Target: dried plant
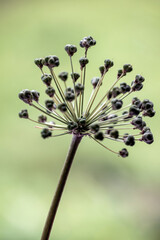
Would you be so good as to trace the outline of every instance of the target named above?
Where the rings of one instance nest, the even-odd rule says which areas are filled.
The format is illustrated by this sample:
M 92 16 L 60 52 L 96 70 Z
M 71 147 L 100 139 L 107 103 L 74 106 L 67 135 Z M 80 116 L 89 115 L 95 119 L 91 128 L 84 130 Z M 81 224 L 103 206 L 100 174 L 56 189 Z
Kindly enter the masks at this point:
M 70 147 L 52 204 L 46 221 L 41 240 L 49 239 L 50 233 L 63 190 L 67 179 L 72 162 L 79 144 L 83 136 L 87 136 L 105 148 L 121 157 L 128 157 L 128 152 L 126 147 L 119 151 L 115 151 L 102 143 L 106 139 L 121 142 L 128 146 L 134 146 L 136 141 L 142 141 L 150 145 L 154 141 L 150 128 L 146 124 L 142 117 L 152 117 L 156 114 L 153 108 L 153 104 L 150 100 L 146 99 L 142 101 L 135 97 L 133 98 L 131 103 L 124 106 L 124 102 L 129 95 L 134 92 L 139 91 L 143 88 L 144 76 L 136 75 L 130 86 L 124 82 L 117 85 L 120 80 L 133 70 L 131 64 L 126 64 L 118 72 L 115 81 L 103 96 L 98 96 L 100 89 L 105 86 L 104 79 L 107 73 L 114 65 L 113 61 L 108 59 L 104 60 L 104 65 L 99 67 L 100 72 L 100 76 L 92 78 L 91 83 L 93 88 L 86 107 L 84 107 L 84 102 L 85 92 L 90 90 L 85 88 L 86 74 L 86 67 L 89 62 L 87 55 L 89 49 L 97 43 L 91 36 L 83 38 L 80 42 L 80 47 L 84 48 L 84 56 L 79 59 L 80 67 L 80 73 L 74 72 L 73 61 L 73 56 L 77 51 L 77 47 L 68 43 L 64 48 L 69 57 L 71 66 L 71 73 L 69 77 L 68 72 L 61 72 L 56 77 L 55 69 L 60 63 L 58 57 L 53 55 L 42 58 L 35 59 L 35 63 L 42 72 L 42 81 L 47 86 L 46 93 L 49 98 L 45 102 L 45 106 L 39 102 L 40 93 L 34 90 L 25 89 L 19 93 L 19 98 L 42 113 L 37 120 L 33 120 L 29 115 L 27 110 L 22 110 L 19 114 L 19 118 L 24 118 L 41 125 L 36 127 L 41 129 L 41 135 L 44 139 L 53 137 L 62 136 L 68 134 L 72 134 L 72 139 Z M 73 86 L 66 85 L 70 76 Z M 45 66 L 49 69 L 49 73 L 45 73 L 43 69 Z M 49 116 L 53 121 L 46 121 Z M 138 134 L 132 131 L 139 130 Z M 129 133 L 123 133 L 127 131 Z M 54 122 L 59 122 L 59 124 Z

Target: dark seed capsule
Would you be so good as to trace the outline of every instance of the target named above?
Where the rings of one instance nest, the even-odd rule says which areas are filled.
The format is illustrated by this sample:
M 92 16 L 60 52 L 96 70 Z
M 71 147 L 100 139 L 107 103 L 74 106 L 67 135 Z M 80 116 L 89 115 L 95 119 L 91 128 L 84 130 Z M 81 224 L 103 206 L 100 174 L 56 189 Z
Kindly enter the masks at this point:
M 38 122 L 43 123 L 47 121 L 47 117 L 44 115 L 40 115 L 38 118 Z
M 137 116 L 139 117 L 134 118 L 131 123 L 133 125 L 137 128 L 141 128 L 143 123 L 142 117 L 141 116 Z
M 69 122 L 68 125 L 68 130 L 72 131 L 73 130 L 77 128 L 78 126 L 79 125 L 75 122 Z
M 86 37 L 84 37 L 80 42 L 80 46 L 83 48 L 89 49 L 88 48 L 95 45 L 96 43 L 96 41 L 90 36 Z
M 32 90 L 31 92 L 33 100 L 37 102 L 39 101 L 39 99 L 40 93 L 35 90 Z
M 79 73 L 71 73 L 71 77 L 75 82 L 79 79 L 80 75 Z
M 153 117 L 154 117 L 156 112 L 154 110 L 150 109 L 150 110 L 143 111 L 142 115 L 144 116 Z
M 112 90 L 112 97 L 114 98 L 118 96 L 121 92 L 121 89 L 118 87 L 114 87 Z
M 20 95 L 18 95 L 21 100 L 28 104 L 31 104 L 33 99 L 33 97 L 31 91 L 27 89 L 23 90 L 18 94 Z
M 89 60 L 87 58 L 83 57 L 82 58 L 81 57 L 79 61 L 81 68 L 82 70 L 89 62 Z
M 25 110 L 21 110 L 21 112 L 19 112 L 19 117 L 21 118 L 28 119 L 29 117 L 29 115 L 27 109 L 23 109 Z
M 131 87 L 125 83 L 120 83 L 120 89 L 121 93 L 125 94 L 126 93 L 130 91 Z
M 95 139 L 102 141 L 104 139 L 104 135 L 103 132 L 98 132 L 94 135 Z
M 117 74 L 117 78 L 121 77 L 123 73 L 123 70 L 121 69 L 119 69 Z
M 67 44 L 65 47 L 65 51 L 67 52 L 70 57 L 74 55 L 75 52 L 76 54 L 77 50 L 77 49 L 75 45 Z
M 47 56 L 44 58 L 44 62 L 43 60 L 44 65 L 48 67 L 49 66 L 48 62 L 50 57 L 52 56 L 50 55 L 51 56 Z
M 91 126 L 90 124 L 90 129 L 93 133 L 97 133 L 98 132 L 100 127 L 99 126 L 98 124 L 92 124 Z
M 53 77 L 49 74 L 44 73 L 46 74 L 42 75 L 41 80 L 42 78 L 43 83 L 47 85 L 45 86 L 50 86 L 51 84 L 52 78 Z
M 102 76 L 103 76 L 105 69 L 105 67 L 104 66 L 100 66 L 99 68 L 101 75 Z
M 55 89 L 53 87 L 49 86 L 46 90 L 45 92 L 49 97 L 53 97 L 55 93 Z
M 142 134 L 147 132 L 151 132 L 150 128 L 145 126 L 142 130 L 141 134 L 142 132 Z
M 126 136 L 125 134 L 124 139 L 124 143 L 128 146 L 134 146 L 135 145 L 135 141 L 134 136 L 130 135 Z
M 45 103 L 46 108 L 50 111 L 53 111 L 51 110 L 55 109 L 54 101 L 52 100 L 46 100 Z
M 79 93 L 84 91 L 84 86 L 80 83 L 79 83 L 75 85 L 75 89 L 76 93 Z
M 104 62 L 105 70 L 108 71 L 110 67 L 111 68 L 114 64 L 113 61 L 109 60 L 111 59 L 108 59 L 104 60 Z
M 46 128 L 44 128 L 41 132 L 41 134 L 42 138 L 46 139 L 47 138 L 51 136 L 52 136 L 52 132 L 50 130 Z
M 120 152 L 119 150 L 119 155 L 124 158 L 127 157 L 128 157 L 129 154 L 126 148 L 123 148 Z
M 70 102 L 72 102 L 75 98 L 75 94 L 72 92 L 69 91 L 65 93 L 65 99 Z
M 141 108 L 143 110 L 152 110 L 154 105 L 153 104 L 150 100 L 146 99 L 142 101 Z
M 48 56 L 44 58 L 44 65 L 48 66 L 50 68 L 58 67 L 60 63 L 59 60 L 59 58 L 57 56 L 53 55 L 54 56 Z
M 153 134 L 150 132 L 149 131 L 145 132 L 142 136 L 142 139 L 145 143 L 150 144 L 154 142 Z
M 113 138 L 117 139 L 119 136 L 119 132 L 116 130 L 114 129 L 110 131 L 110 137 Z
M 121 108 L 123 104 L 122 100 L 118 99 L 112 99 L 111 104 L 112 104 L 112 108 L 113 110 L 117 110 Z
M 138 116 L 140 112 L 140 109 L 135 106 L 131 106 L 129 109 L 129 114 L 130 118 L 132 116 Z
M 66 103 L 62 103 L 58 105 L 57 108 L 62 112 L 66 112 L 67 111 L 67 107 Z
M 138 108 L 141 108 L 141 101 L 136 97 L 135 96 L 132 100 L 132 104 Z
M 68 78 L 68 72 L 61 72 L 58 76 L 62 81 L 66 81 Z
M 42 68 L 44 63 L 44 59 L 42 58 L 38 58 L 34 60 L 34 62 L 41 70 Z
M 132 83 L 131 86 L 132 91 L 139 91 L 143 88 L 143 84 L 141 83 Z
M 123 69 L 124 73 L 131 72 L 133 69 L 131 64 L 125 64 L 123 67 Z
M 137 83 L 141 83 L 145 81 L 145 78 L 140 75 L 136 75 L 134 82 Z
M 92 78 L 91 82 L 94 88 L 96 88 L 97 85 L 100 79 L 99 77 L 96 77 Z

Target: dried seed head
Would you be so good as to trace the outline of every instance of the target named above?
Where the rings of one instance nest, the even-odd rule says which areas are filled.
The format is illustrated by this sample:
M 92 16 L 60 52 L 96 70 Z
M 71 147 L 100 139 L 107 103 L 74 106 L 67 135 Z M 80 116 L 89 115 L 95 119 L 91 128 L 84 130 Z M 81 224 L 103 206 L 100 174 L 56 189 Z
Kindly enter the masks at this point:
M 65 51 L 67 52 L 70 57 L 74 55 L 75 52 L 76 54 L 77 50 L 77 49 L 75 45 L 67 44 L 65 47 Z
M 41 78 L 44 84 L 46 84 L 46 86 L 50 86 L 51 85 L 52 77 L 50 74 L 45 74 L 47 73 L 43 74 Z
M 71 73 L 71 77 L 74 82 L 75 82 L 79 79 L 80 75 L 79 73 Z
M 44 59 L 42 58 L 38 58 L 34 60 L 34 62 L 41 70 L 42 68 L 44 63 Z
M 52 136 L 52 132 L 47 128 L 44 128 L 41 132 L 42 139 L 43 138 L 45 139 Z
M 105 76 L 110 68 L 114 65 L 113 61 L 106 59 L 104 62 L 104 66 L 99 66 L 100 77 L 94 77 L 91 81 L 93 88 L 86 107 L 84 107 L 86 102 L 86 91 L 85 86 L 87 70 L 86 69 L 89 61 L 87 56 L 88 52 L 88 49 L 96 44 L 96 42 L 91 36 L 83 38 L 80 42 L 80 46 L 85 49 L 84 56 L 79 59 L 81 74 L 74 72 L 73 56 L 77 51 L 76 45 L 67 44 L 65 49 L 70 58 L 71 70 L 71 80 L 73 85 L 71 87 L 67 87 L 68 72 L 61 72 L 57 77 L 53 68 L 59 66 L 59 58 L 54 55 L 50 55 L 44 58 L 36 58 L 35 63 L 40 69 L 43 74 L 41 78 L 43 82 L 47 87 L 46 94 L 53 99 L 47 100 L 46 99 L 44 107 L 40 102 L 40 95 L 38 91 L 25 89 L 19 93 L 19 98 L 26 103 L 30 105 L 44 114 L 39 116 L 37 121 L 31 119 L 28 115 L 28 110 L 22 110 L 19 114 L 19 118 L 25 118 L 31 121 L 42 124 L 39 128 L 43 129 L 41 133 L 43 138 L 51 137 L 53 131 L 60 130 L 64 132 L 53 136 L 61 136 L 65 134 L 73 134 L 81 137 L 88 136 L 105 148 L 118 155 L 124 157 L 129 156 L 126 147 L 119 151 L 113 151 L 99 141 L 106 139 L 118 142 L 123 142 L 128 146 L 132 146 L 136 143 L 134 141 L 145 142 L 150 145 L 154 140 L 150 128 L 146 127 L 146 123 L 143 119 L 143 116 L 153 117 L 155 114 L 154 105 L 150 100 L 146 99 L 142 101 L 136 97 L 133 98 L 130 104 L 125 105 L 126 97 L 134 92 L 139 91 L 143 88 L 143 82 L 146 80 L 140 74 L 136 75 L 130 86 L 125 82 L 119 82 L 121 78 L 125 76 L 134 68 L 129 64 L 125 64 L 122 69 L 118 70 L 115 82 L 110 85 L 107 90 L 104 80 Z M 48 117 L 52 118 L 57 121 L 62 125 L 57 124 L 50 120 L 47 122 Z M 130 129 L 135 131 L 139 131 L 139 133 L 134 135 L 130 134 Z M 41 69 L 47 66 L 47 70 L 50 74 L 46 73 Z M 105 93 L 99 89 L 104 86 Z M 97 102 L 97 95 L 101 98 Z M 58 79 L 60 79 L 65 83 L 61 86 L 62 82 Z M 128 132 L 124 134 L 124 130 L 129 130 Z M 54 88 L 52 86 L 52 80 L 53 78 Z
M 61 80 L 65 82 L 68 78 L 68 72 L 61 72 L 58 76 Z
M 49 86 L 46 90 L 45 92 L 49 97 L 53 97 L 55 93 L 55 89 L 53 87 Z
M 43 123 L 47 122 L 47 117 L 44 115 L 40 115 L 38 118 L 38 122 Z
M 29 115 L 27 109 L 23 109 L 25 110 L 21 110 L 21 112 L 19 112 L 19 117 L 22 118 L 28 119 L 29 117 Z
M 80 46 L 83 48 L 89 49 L 88 48 L 95 45 L 96 43 L 96 41 L 90 36 L 86 37 L 84 37 L 80 42 Z
M 120 156 L 124 158 L 127 157 L 128 157 L 129 154 L 126 148 L 124 148 L 120 151 L 119 152 Z
M 58 105 L 57 108 L 62 112 L 66 112 L 67 111 L 67 107 L 66 103 L 62 103 Z

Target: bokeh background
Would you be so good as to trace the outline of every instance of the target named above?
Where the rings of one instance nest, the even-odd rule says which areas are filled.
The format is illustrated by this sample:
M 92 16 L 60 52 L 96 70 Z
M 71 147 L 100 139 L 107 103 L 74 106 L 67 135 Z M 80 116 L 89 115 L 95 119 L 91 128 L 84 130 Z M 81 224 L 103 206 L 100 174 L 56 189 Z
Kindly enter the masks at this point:
M 79 147 L 67 184 L 56 219 L 51 238 L 58 240 L 115 240 L 119 239 L 128 240 L 160 240 L 160 157 L 159 105 L 160 97 L 159 93 L 160 83 L 159 79 L 160 51 L 160 0 L 104 0 L 95 1 L 83 0 L 79 1 L 73 0 L 46 1 L 0 0 L 0 7 L 0 73 L 1 78 L 0 97 L 1 112 L 0 157 L 0 240 L 39 240 L 50 204 L 69 145 L 71 136 L 42 140 L 39 130 L 34 128 L 34 124 L 18 118 L 18 112 L 27 106 L 16 97 L 23 88 L 36 89 L 41 92 L 42 103 L 45 98 L 44 92 L 45 88 L 40 79 L 40 72 L 33 62 L 36 57 L 42 57 L 52 53 L 60 57 L 61 65 L 57 71 L 70 69 L 69 60 L 64 50 L 64 46 L 68 43 L 79 45 L 79 41 L 85 36 L 92 35 L 97 41 L 97 45 L 89 51 L 89 62 L 87 74 L 87 95 L 91 90 L 90 78 L 99 74 L 98 68 L 105 58 L 110 58 L 116 63 L 108 75 L 110 85 L 115 78 L 117 70 L 125 63 L 131 63 L 135 70 L 126 77 L 130 83 L 137 73 L 144 75 L 146 79 L 143 90 L 137 94 L 141 99 L 148 98 L 153 100 L 157 114 L 154 119 L 147 119 L 147 123 L 151 128 L 154 135 L 155 141 L 152 145 L 141 143 L 129 148 L 130 156 L 125 159 L 119 158 L 101 147 L 90 139 L 84 138 Z M 79 70 L 78 59 L 84 54 L 81 48 L 74 57 L 75 70 Z M 121 149 L 123 145 L 116 143 L 105 142 L 115 150 Z M 30 115 L 36 118 L 38 113 L 29 108 Z

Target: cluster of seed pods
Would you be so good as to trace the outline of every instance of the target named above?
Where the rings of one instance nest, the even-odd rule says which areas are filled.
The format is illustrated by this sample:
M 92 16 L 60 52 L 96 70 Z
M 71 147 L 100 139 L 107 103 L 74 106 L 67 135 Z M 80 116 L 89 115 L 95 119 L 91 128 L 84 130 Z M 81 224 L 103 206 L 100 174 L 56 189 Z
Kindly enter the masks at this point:
M 112 150 L 101 142 L 105 140 L 113 140 L 119 142 L 123 142 L 127 146 L 134 146 L 136 141 L 142 141 L 150 145 L 154 140 L 150 128 L 146 126 L 146 123 L 143 118 L 146 117 L 153 117 L 155 114 L 153 103 L 147 99 L 141 100 L 134 96 L 130 104 L 125 105 L 126 97 L 133 93 L 140 91 L 143 87 L 144 77 L 138 74 L 132 81 L 130 85 L 125 82 L 119 82 L 133 70 L 131 64 L 126 64 L 119 70 L 113 83 L 103 96 L 99 93 L 105 84 L 105 77 L 108 72 L 115 64 L 109 59 L 105 59 L 103 65 L 99 67 L 99 76 L 91 78 L 92 89 L 91 94 L 86 106 L 84 108 L 84 102 L 85 92 L 91 90 L 85 88 L 85 81 L 88 81 L 86 74 L 86 68 L 89 63 L 89 59 L 87 57 L 88 50 L 97 43 L 91 36 L 83 38 L 80 42 L 80 47 L 84 48 L 84 56 L 79 59 L 80 68 L 79 69 L 79 73 L 74 71 L 73 58 L 77 51 L 77 46 L 69 44 L 65 45 L 65 50 L 68 54 L 71 66 L 70 74 L 66 71 L 56 74 L 55 69 L 60 65 L 59 58 L 56 56 L 52 55 L 42 58 L 35 59 L 35 64 L 38 66 L 42 73 L 41 80 L 47 87 L 45 91 L 48 97 L 44 105 L 40 103 L 40 93 L 34 90 L 23 89 L 19 94 L 19 98 L 29 105 L 41 112 L 41 115 L 35 120 L 30 117 L 26 108 L 19 113 L 19 117 L 27 119 L 40 125 L 36 127 L 41 129 L 41 135 L 44 139 L 46 138 L 60 136 L 67 134 L 73 134 L 81 136 L 88 136 L 107 149 L 116 154 L 123 157 L 128 157 L 128 152 L 126 147 L 119 151 Z M 48 68 L 49 73 L 44 72 L 44 68 Z M 69 80 L 73 85 L 68 85 Z M 135 129 L 140 132 L 135 133 Z M 56 131 L 60 131 L 58 135 Z M 48 116 L 50 120 L 48 121 Z M 60 123 L 55 123 L 55 121 Z

